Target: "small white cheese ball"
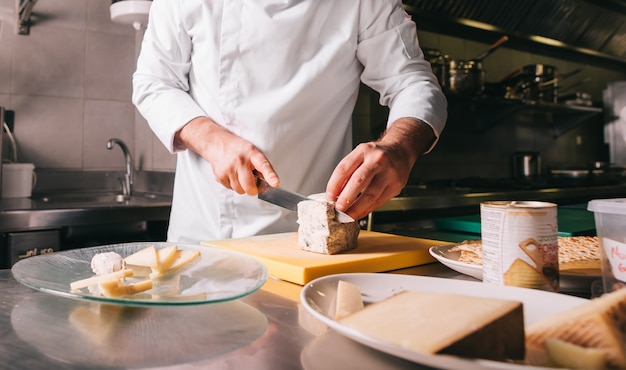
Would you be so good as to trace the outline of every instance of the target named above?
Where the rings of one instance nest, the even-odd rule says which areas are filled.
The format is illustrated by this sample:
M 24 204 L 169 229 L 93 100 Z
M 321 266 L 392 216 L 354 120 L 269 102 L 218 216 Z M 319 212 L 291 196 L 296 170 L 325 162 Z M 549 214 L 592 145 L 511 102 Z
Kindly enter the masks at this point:
M 97 275 L 102 275 L 110 273 L 124 269 L 126 265 L 124 259 L 118 254 L 114 252 L 108 252 L 104 253 L 99 253 L 94 256 L 91 261 L 91 267 L 93 272 Z

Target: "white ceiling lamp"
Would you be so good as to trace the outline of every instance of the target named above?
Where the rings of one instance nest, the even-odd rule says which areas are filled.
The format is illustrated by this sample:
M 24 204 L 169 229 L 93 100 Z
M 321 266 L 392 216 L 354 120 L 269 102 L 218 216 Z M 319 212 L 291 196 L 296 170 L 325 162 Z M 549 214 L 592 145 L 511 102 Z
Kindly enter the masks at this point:
M 110 7 L 111 20 L 117 23 L 128 24 L 132 24 L 135 29 L 139 30 L 147 24 L 149 11 L 152 1 L 150 0 L 119 0 L 112 3 Z

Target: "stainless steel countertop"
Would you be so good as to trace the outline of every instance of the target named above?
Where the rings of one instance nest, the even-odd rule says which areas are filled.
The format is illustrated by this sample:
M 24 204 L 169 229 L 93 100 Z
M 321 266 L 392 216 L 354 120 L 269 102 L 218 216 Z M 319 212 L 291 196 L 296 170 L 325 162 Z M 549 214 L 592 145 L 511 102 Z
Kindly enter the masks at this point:
M 136 307 L 122 308 L 63 298 L 40 292 L 22 285 L 12 278 L 9 270 L 0 270 L 0 362 L 5 368 L 13 370 L 46 368 L 63 369 L 130 368 L 171 369 L 321 369 L 426 369 L 416 364 L 378 351 L 357 343 L 323 326 L 304 309 L 298 300 L 301 286 L 284 281 L 269 279 L 260 290 L 238 300 L 207 305 L 145 308 Z M 467 280 L 475 279 L 457 273 L 438 263 L 394 271 L 395 273 Z M 110 326 L 123 321 L 124 335 L 117 340 L 111 340 L 121 329 Z M 85 311 L 88 319 L 82 322 L 70 314 Z M 99 320 L 99 315 L 105 315 L 105 320 Z
M 568 187 L 547 187 L 539 189 L 483 190 L 461 189 L 432 189 L 408 188 L 400 195 L 392 199 L 379 208 L 375 212 L 426 210 L 478 206 L 481 202 L 497 200 L 538 200 L 558 203 L 563 202 L 581 202 L 597 198 L 626 197 L 626 184 L 617 184 L 615 185 Z
M 422 369 L 419 365 L 368 348 L 325 328 L 304 310 L 299 302 L 300 285 L 270 279 L 261 290 L 239 300 L 207 305 L 145 308 L 131 307 L 118 311 L 114 306 L 103 306 L 98 303 L 77 301 L 40 292 L 22 285 L 12 278 L 10 270 L 0 270 L 0 361 L 4 368 L 13 370 L 30 369 L 162 368 L 181 369 L 303 369 L 303 362 L 315 365 L 306 369 L 372 368 L 381 369 Z M 116 336 L 108 322 L 95 323 L 92 315 L 87 327 L 81 327 L 70 314 L 79 311 L 115 315 L 130 327 L 125 336 L 117 341 L 106 340 L 106 335 Z M 399 273 L 470 280 L 474 279 L 459 274 L 438 263 L 397 271 Z M 236 328 L 248 328 L 245 332 Z

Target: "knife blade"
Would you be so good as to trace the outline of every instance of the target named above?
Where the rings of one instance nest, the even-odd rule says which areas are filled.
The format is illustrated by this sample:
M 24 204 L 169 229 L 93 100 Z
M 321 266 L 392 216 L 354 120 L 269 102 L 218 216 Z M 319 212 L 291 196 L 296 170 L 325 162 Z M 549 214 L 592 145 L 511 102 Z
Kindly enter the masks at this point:
M 264 179 L 257 177 L 257 186 L 259 190 L 258 198 L 265 201 L 292 211 L 297 212 L 297 205 L 299 202 L 312 199 L 296 193 L 277 187 L 273 187 L 267 183 Z M 343 223 L 354 222 L 354 219 L 345 213 L 336 210 L 337 218 L 338 221 Z

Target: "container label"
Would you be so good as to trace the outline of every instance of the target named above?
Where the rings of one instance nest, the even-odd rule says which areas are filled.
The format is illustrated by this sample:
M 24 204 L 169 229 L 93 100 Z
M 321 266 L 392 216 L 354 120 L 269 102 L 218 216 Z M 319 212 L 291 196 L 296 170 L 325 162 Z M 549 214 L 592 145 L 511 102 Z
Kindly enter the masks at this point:
M 622 282 L 626 282 L 626 244 L 610 239 L 606 238 L 602 238 L 601 243 L 604 250 L 604 254 L 608 261 L 611 268 L 612 273 L 614 277 Z
M 555 207 L 533 203 L 533 208 L 518 204 L 507 205 L 483 203 L 481 207 L 481 234 L 483 250 L 483 282 L 502 285 L 518 286 L 559 292 L 557 211 Z

